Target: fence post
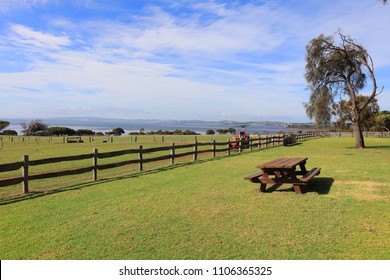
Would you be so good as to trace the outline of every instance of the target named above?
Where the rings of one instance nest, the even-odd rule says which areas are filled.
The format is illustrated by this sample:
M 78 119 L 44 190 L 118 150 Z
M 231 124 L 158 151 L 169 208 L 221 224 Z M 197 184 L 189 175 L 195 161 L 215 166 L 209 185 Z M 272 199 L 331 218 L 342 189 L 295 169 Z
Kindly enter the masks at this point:
M 231 150 L 230 151 L 231 147 L 231 143 L 229 138 L 227 144 L 227 156 L 230 156 Z
M 96 181 L 97 179 L 97 173 L 98 169 L 97 166 L 98 154 L 98 150 L 99 149 L 95 148 L 93 150 L 93 178 L 92 176 L 93 181 Z
M 198 157 L 198 143 L 196 139 L 196 136 L 195 138 L 194 145 L 194 149 L 193 160 L 196 161 Z
M 238 141 L 239 147 L 239 153 L 243 152 L 242 151 L 242 140 L 238 140 L 239 142 Z
M 175 145 L 173 141 L 171 144 L 171 165 L 174 165 L 175 157 Z
M 254 150 L 253 149 L 253 147 L 252 147 L 253 145 L 253 141 L 251 137 L 249 137 L 249 141 L 250 151 Z
M 28 177 L 29 161 L 29 157 L 28 155 L 24 155 L 23 158 L 22 177 L 23 175 L 23 193 L 26 194 L 28 193 Z
M 143 171 L 143 160 L 142 147 L 143 149 L 142 145 L 139 145 L 138 160 L 139 158 L 139 171 Z

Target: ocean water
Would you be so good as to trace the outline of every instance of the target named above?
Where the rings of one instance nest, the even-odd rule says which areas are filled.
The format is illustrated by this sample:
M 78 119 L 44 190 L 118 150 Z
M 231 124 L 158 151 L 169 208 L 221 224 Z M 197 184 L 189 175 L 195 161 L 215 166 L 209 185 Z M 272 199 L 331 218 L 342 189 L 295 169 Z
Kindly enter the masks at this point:
M 208 129 L 212 129 L 216 131 L 218 129 L 226 129 L 232 127 L 237 128 L 233 125 L 228 126 L 216 123 L 204 124 L 205 123 L 198 124 L 181 122 L 175 123 L 169 122 L 165 122 L 145 123 L 141 122 L 123 123 L 106 123 L 98 124 L 94 123 L 79 125 L 69 124 L 65 123 L 61 124 L 57 123 L 52 124 L 47 122 L 44 122 L 50 126 L 60 126 L 67 127 L 71 128 L 75 130 L 80 129 L 89 129 L 96 132 L 100 132 L 104 133 L 110 131 L 115 128 L 120 127 L 124 129 L 127 135 L 130 132 L 138 132 L 142 127 L 146 132 L 151 131 L 165 130 L 172 131 L 179 129 L 183 131 L 188 129 L 197 133 L 205 134 Z M 247 126 L 246 128 L 248 133 L 277 133 L 280 131 L 292 131 L 284 126 Z M 15 123 L 11 123 L 6 129 L 14 130 L 18 132 L 20 136 L 22 128 L 19 124 Z

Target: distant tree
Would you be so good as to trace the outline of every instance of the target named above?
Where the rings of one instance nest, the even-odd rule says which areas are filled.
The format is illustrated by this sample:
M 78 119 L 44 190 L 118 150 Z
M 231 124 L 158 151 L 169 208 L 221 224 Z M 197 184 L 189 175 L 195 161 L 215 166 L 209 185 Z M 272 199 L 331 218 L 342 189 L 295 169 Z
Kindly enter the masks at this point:
M 91 130 L 87 129 L 78 129 L 77 131 L 76 129 L 76 134 L 79 136 L 90 136 L 95 135 L 95 132 Z M 102 135 L 104 135 L 103 133 Z
M 6 121 L 4 121 L 0 120 L 0 132 L 5 128 L 9 126 L 10 122 Z
M 389 131 L 390 131 L 390 111 L 388 111 L 384 110 L 386 111 L 381 111 L 376 114 L 375 119 L 375 127 L 372 129 L 380 131 L 384 130 Z
M 215 131 L 213 129 L 209 129 L 206 131 L 206 135 L 215 135 Z
M 377 85 L 374 73 L 374 66 L 373 61 L 366 49 L 349 37 L 338 32 L 340 42 L 336 43 L 333 36 L 325 37 L 323 34 L 316 38 L 312 39 L 306 47 L 306 71 L 305 76 L 311 93 L 309 102 L 305 104 L 306 112 L 310 118 L 315 118 L 319 125 L 329 124 L 332 108 L 338 103 L 335 99 L 337 96 L 341 102 L 344 97 L 347 102 L 345 109 L 349 112 L 355 136 L 355 148 L 365 148 L 362 130 L 363 117 L 364 118 L 363 112 L 370 103 L 374 102 L 375 98 L 382 90 L 378 92 Z M 372 87 L 371 92 L 363 102 L 359 103 L 358 96 L 358 92 L 366 86 L 368 78 Z
M 340 118 L 336 122 L 338 128 L 345 129 L 352 123 L 352 118 L 351 113 L 349 109 L 352 106 L 350 101 L 341 100 L 338 104 L 335 104 L 334 109 L 334 114 Z M 362 129 L 368 130 L 375 126 L 376 122 L 376 118 L 374 117 L 378 114 L 379 110 L 379 106 L 376 99 L 372 99 L 374 100 L 362 110 L 361 115 L 361 121 Z M 365 103 L 368 97 L 361 95 L 357 95 L 357 105 Z
M 16 136 L 19 134 L 14 130 L 3 130 L 0 134 L 3 135 Z
M 120 136 L 126 132 L 121 128 L 119 127 L 114 129 L 108 134 L 116 135 L 114 136 Z
M 327 87 L 323 87 L 319 89 L 315 95 L 311 94 L 309 103 L 304 103 L 305 108 L 306 112 L 310 119 L 314 118 L 318 128 L 328 128 L 331 124 L 332 114 L 334 111 L 334 107 L 335 105 L 333 101 L 333 95 L 329 92 Z
M 28 124 L 24 122 L 20 124 L 22 127 L 22 133 L 25 135 L 47 135 L 48 125 L 44 123 L 40 120 L 33 120 Z
M 71 136 L 76 135 L 76 131 L 70 128 L 66 127 L 49 127 L 48 129 L 48 133 L 49 135 L 58 136 Z
M 183 130 L 183 135 L 196 135 L 196 132 L 192 131 L 188 129 L 187 128 L 184 132 Z
M 228 128 L 228 133 L 233 134 L 235 134 L 236 130 L 235 128 Z
M 182 130 L 178 129 L 174 129 L 176 130 L 172 133 L 175 135 L 182 135 L 183 134 Z
M 146 129 L 142 128 L 139 130 L 139 134 L 145 134 L 145 130 Z

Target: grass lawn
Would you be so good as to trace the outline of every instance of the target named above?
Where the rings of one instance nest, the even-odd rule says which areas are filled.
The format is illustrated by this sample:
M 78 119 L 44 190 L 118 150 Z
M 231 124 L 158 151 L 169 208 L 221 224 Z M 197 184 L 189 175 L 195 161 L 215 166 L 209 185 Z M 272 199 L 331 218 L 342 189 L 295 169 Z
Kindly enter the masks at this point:
M 292 147 L 278 147 L 229 157 L 184 164 L 95 182 L 76 185 L 49 194 L 11 203 L 0 205 L 0 259 L 390 259 L 390 178 L 390 139 L 366 138 L 367 150 L 353 150 L 353 138 L 311 140 Z M 244 176 L 256 172 L 255 165 L 279 157 L 298 157 L 309 156 L 307 167 L 322 167 L 321 174 L 314 179 L 306 194 L 298 195 L 287 185 L 267 193 L 259 193 L 257 185 L 244 180 Z

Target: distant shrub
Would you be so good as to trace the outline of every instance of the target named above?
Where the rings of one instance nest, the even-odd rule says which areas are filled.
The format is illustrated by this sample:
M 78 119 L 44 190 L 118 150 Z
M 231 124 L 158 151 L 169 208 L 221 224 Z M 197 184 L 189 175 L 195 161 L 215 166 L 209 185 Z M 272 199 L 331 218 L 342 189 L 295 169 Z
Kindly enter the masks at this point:
M 47 131 L 49 135 L 58 136 L 71 136 L 76 135 L 76 131 L 73 129 L 66 127 L 49 127 Z
M 111 135 L 120 136 L 126 132 L 121 128 L 116 128 L 111 131 L 109 132 L 106 132 L 106 134 Z
M 1 133 L 0 134 L 3 135 L 16 136 L 19 134 L 14 130 L 5 130 Z
M 88 136 L 95 135 L 95 132 L 91 130 L 87 129 L 78 129 L 77 131 L 76 129 L 76 134 L 79 136 Z

